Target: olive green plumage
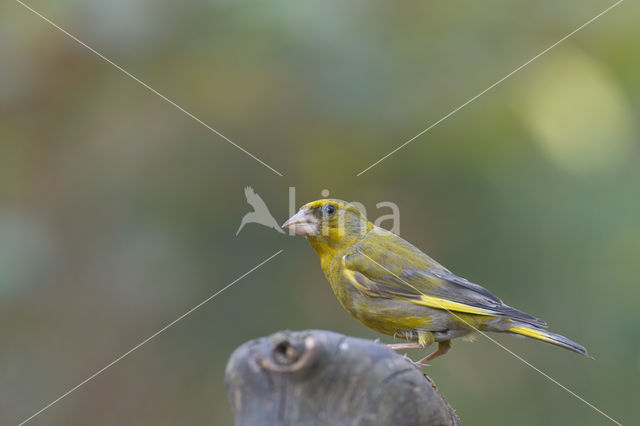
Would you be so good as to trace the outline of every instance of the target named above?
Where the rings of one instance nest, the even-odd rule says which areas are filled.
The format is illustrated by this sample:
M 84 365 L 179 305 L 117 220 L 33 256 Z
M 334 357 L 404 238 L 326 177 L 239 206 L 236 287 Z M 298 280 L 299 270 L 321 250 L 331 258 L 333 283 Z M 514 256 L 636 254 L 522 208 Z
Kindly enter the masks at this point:
M 476 330 L 513 333 L 544 341 L 589 356 L 582 346 L 564 337 L 544 330 L 546 322 L 508 306 L 486 289 L 457 276 L 402 238 L 367 221 L 360 211 L 344 201 L 331 199 L 314 201 L 306 205 L 283 225 L 299 234 L 306 236 L 320 257 L 322 269 L 335 295 L 346 310 L 365 325 L 379 332 L 405 339 L 423 346 L 440 341 L 440 348 L 435 356 L 446 353 L 451 339 L 473 335 Z

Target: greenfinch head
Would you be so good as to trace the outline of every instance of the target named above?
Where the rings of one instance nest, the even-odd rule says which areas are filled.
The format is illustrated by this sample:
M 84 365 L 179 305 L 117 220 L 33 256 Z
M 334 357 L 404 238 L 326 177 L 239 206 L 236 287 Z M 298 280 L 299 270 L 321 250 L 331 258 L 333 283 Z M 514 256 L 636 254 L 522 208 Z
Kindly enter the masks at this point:
M 323 248 L 334 250 L 339 250 L 350 245 L 361 236 L 370 230 L 374 226 L 366 218 L 362 212 L 352 205 L 344 201 L 335 199 L 322 199 L 303 205 L 299 211 L 282 225 L 299 235 L 306 236 L 315 248 Z

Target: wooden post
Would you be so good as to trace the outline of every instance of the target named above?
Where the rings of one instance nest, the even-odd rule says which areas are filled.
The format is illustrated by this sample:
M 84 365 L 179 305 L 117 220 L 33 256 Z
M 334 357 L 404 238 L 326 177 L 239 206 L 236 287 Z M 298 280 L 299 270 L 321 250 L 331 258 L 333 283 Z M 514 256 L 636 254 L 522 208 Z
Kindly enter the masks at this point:
M 409 360 L 380 343 L 320 330 L 308 330 L 297 332 L 285 331 L 247 342 L 234 351 L 228 363 L 225 378 L 228 395 L 233 408 L 236 426 L 283 425 L 460 425 L 460 421 L 451 407 L 438 393 L 433 382 Z

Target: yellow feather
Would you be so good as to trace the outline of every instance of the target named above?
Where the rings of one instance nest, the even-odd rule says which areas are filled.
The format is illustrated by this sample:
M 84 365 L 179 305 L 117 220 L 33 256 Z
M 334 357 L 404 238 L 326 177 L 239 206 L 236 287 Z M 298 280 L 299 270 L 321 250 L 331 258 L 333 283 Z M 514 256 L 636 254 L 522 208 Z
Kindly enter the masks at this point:
M 496 312 L 486 309 L 471 306 L 461 303 L 451 301 L 431 296 L 423 295 L 418 299 L 409 300 L 413 303 L 429 307 L 442 309 L 459 312 L 482 315 L 495 315 Z
M 512 326 L 514 327 L 509 327 L 509 331 L 536 339 L 548 342 L 554 341 L 548 337 L 545 332 L 526 327 L 520 326 Z
M 434 338 L 433 333 L 424 331 L 425 330 L 419 330 L 418 333 L 418 341 L 421 346 L 424 347 L 431 345 L 434 341 Z

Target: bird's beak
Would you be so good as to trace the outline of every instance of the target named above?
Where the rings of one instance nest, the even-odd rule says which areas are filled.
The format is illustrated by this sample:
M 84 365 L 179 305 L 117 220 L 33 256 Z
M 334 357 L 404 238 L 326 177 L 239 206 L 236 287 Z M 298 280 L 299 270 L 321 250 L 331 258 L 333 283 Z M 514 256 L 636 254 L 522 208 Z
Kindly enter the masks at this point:
M 286 221 L 281 227 L 289 229 L 297 234 L 307 236 L 320 234 L 320 229 L 321 221 L 311 213 L 308 209 L 302 208 L 293 216 Z

